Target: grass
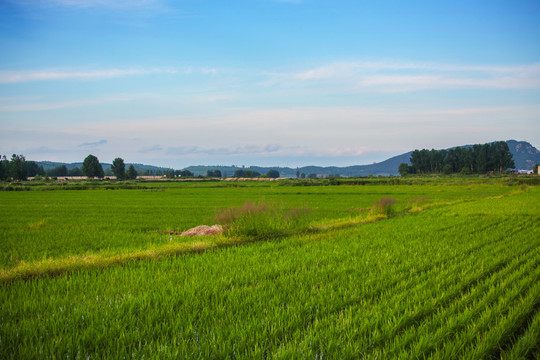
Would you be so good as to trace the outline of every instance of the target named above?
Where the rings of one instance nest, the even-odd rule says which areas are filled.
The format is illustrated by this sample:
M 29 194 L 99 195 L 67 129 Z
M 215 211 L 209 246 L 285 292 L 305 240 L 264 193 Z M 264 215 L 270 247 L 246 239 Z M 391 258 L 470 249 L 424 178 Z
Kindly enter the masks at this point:
M 236 207 L 232 207 L 219 211 L 216 215 L 216 221 L 224 226 L 224 235 L 229 236 L 253 240 L 264 240 L 288 236 L 306 230 L 308 222 L 306 216 L 309 212 L 309 209 L 287 208 L 282 204 L 268 202 L 263 199 L 258 202 L 246 201 L 243 205 Z
M 525 188 L 491 185 L 374 186 L 302 188 L 286 187 L 244 188 L 223 200 L 223 206 L 202 207 L 205 212 L 213 214 L 216 209 L 231 209 L 230 222 L 249 213 L 266 214 L 276 199 L 281 199 L 277 213 L 283 215 L 287 209 L 305 205 L 314 210 L 304 217 L 317 231 L 222 247 L 218 244 L 201 253 L 177 251 L 155 260 L 152 256 L 140 256 L 144 260 L 122 262 L 122 266 L 81 268 L 68 274 L 0 284 L 0 358 L 361 358 L 533 358 L 538 352 L 538 307 L 540 296 L 540 239 L 534 235 L 540 230 L 539 191 L 536 187 Z M 373 215 L 367 208 L 390 196 L 397 201 L 391 205 L 393 216 Z M 209 198 L 223 196 L 219 189 L 190 189 Z M 57 221 L 53 216 L 33 231 L 44 231 Z M 213 240 L 188 239 L 184 246 L 196 241 L 202 249 Z M 244 205 L 247 198 L 263 198 L 269 201 Z M 29 213 L 33 205 L 20 200 L 21 208 Z M 167 240 L 172 249 L 182 244 L 179 239 Z M 41 218 L 28 217 L 28 224 L 38 224 Z M 171 196 L 181 189 L 154 194 Z M 65 249 L 57 262 L 72 255 Z M 128 190 L 133 198 L 140 197 L 139 190 Z M 23 201 L 30 192 L 14 193 Z M 194 196 L 192 206 L 202 208 Z M 137 253 L 137 248 L 131 248 L 124 254 Z
M 384 197 L 386 198 L 382 198 L 378 201 L 373 203 L 371 209 L 371 214 L 377 216 L 377 215 L 381 215 L 385 217 L 389 217 L 395 213 L 394 206 L 396 202 L 396 199 L 389 197 Z
M 91 190 L 0 192 L 0 208 L 2 212 L 0 225 L 0 268 L 8 269 L 16 266 L 21 262 L 32 262 L 71 256 L 84 256 L 98 253 L 108 256 L 149 249 L 169 243 L 171 238 L 164 233 L 170 231 L 180 232 L 199 225 L 213 223 L 216 211 L 227 208 L 240 206 L 246 202 L 264 198 L 269 203 L 278 203 L 287 208 L 310 209 L 304 220 L 312 222 L 339 221 L 364 215 L 364 210 L 383 197 L 396 198 L 395 210 L 399 212 L 406 208 L 411 198 L 432 198 L 425 205 L 457 201 L 464 201 L 507 194 L 522 189 L 499 184 L 491 185 L 432 185 L 418 186 L 412 185 L 331 186 L 299 187 L 274 184 L 265 186 L 255 183 L 238 187 L 214 187 L 220 183 L 165 183 L 151 189 L 109 190 L 102 188 Z M 183 241 L 174 237 L 172 241 Z

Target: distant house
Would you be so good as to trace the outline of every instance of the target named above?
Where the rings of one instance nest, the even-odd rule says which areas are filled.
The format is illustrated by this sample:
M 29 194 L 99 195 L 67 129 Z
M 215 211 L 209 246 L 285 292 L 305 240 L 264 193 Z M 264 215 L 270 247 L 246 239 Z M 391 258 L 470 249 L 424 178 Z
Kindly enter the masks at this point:
M 510 174 L 528 175 L 530 175 L 534 173 L 534 171 L 533 170 L 519 169 L 508 169 Z M 540 170 L 539 173 L 540 175 Z

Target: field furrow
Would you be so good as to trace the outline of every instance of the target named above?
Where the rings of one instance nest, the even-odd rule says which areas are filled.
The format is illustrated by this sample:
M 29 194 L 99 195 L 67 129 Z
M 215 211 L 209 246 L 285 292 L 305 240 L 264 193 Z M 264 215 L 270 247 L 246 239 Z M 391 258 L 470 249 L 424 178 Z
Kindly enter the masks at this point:
M 370 206 L 373 200 L 389 194 L 398 197 L 397 206 L 407 207 L 413 197 L 432 197 L 434 201 L 452 203 L 386 219 L 351 227 L 250 242 L 235 246 L 153 260 L 130 261 L 119 267 L 81 269 L 52 278 L 45 277 L 0 284 L 0 358 L 181 358 L 185 359 L 224 358 L 450 358 L 531 357 L 538 348 L 538 300 L 540 296 L 540 239 L 532 235 L 540 231 L 538 191 L 484 185 L 451 186 L 376 188 L 362 187 L 297 190 L 280 187 L 242 189 L 239 194 L 289 194 L 297 204 L 306 199 L 315 205 L 317 200 L 353 196 L 336 204 L 326 203 L 320 208 L 336 206 L 328 219 L 347 218 L 349 210 L 336 207 L 355 203 Z M 159 193 L 160 197 L 186 195 L 183 190 Z M 191 190 L 209 195 L 216 189 Z M 325 221 L 320 213 L 311 219 L 320 223 Z M 202 206 L 199 200 L 190 206 Z
M 384 356 L 395 356 L 410 353 L 420 356 L 429 355 L 438 345 L 462 330 L 469 323 L 479 316 L 482 310 L 489 307 L 509 290 L 513 286 L 529 286 L 534 283 L 534 279 L 530 277 L 530 272 L 535 269 L 539 259 L 528 259 L 523 254 L 507 266 L 504 270 L 494 275 L 478 286 L 465 293 L 458 299 L 442 308 L 432 316 L 427 318 L 416 326 L 411 328 L 384 346 Z

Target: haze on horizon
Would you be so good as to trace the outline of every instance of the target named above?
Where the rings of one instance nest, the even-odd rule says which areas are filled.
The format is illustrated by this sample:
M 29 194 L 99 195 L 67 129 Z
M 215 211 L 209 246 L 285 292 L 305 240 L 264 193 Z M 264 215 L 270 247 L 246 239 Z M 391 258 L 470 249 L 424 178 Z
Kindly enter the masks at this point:
M 419 148 L 440 148 L 510 139 L 525 140 L 540 148 L 540 1 L 464 1 L 442 2 L 425 1 L 279 0 L 200 1 L 130 0 L 7 0 L 0 3 L 0 154 L 24 154 L 27 159 L 80 163 L 90 152 L 106 163 L 120 156 L 128 163 L 142 163 L 179 169 L 190 165 L 335 166 L 366 164 Z

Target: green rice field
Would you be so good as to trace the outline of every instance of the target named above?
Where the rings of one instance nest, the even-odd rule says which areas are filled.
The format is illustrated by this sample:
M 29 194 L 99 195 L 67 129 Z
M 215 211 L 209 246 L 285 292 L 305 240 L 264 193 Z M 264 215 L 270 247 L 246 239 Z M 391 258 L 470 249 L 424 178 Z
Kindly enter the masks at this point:
M 227 184 L 219 183 L 188 183 L 148 184 L 145 188 L 108 189 L 104 186 L 81 190 L 39 189 L 0 192 L 0 358 L 5 359 L 317 359 L 539 359 L 540 344 L 540 191 L 537 186 L 510 185 L 502 181 L 436 181 L 401 184 L 294 186 L 293 182 Z M 303 224 L 287 234 L 258 240 L 243 235 L 187 238 L 175 234 L 201 224 L 212 225 L 219 210 L 263 200 L 281 207 L 305 210 Z M 375 213 L 380 199 L 392 199 L 387 212 Z

